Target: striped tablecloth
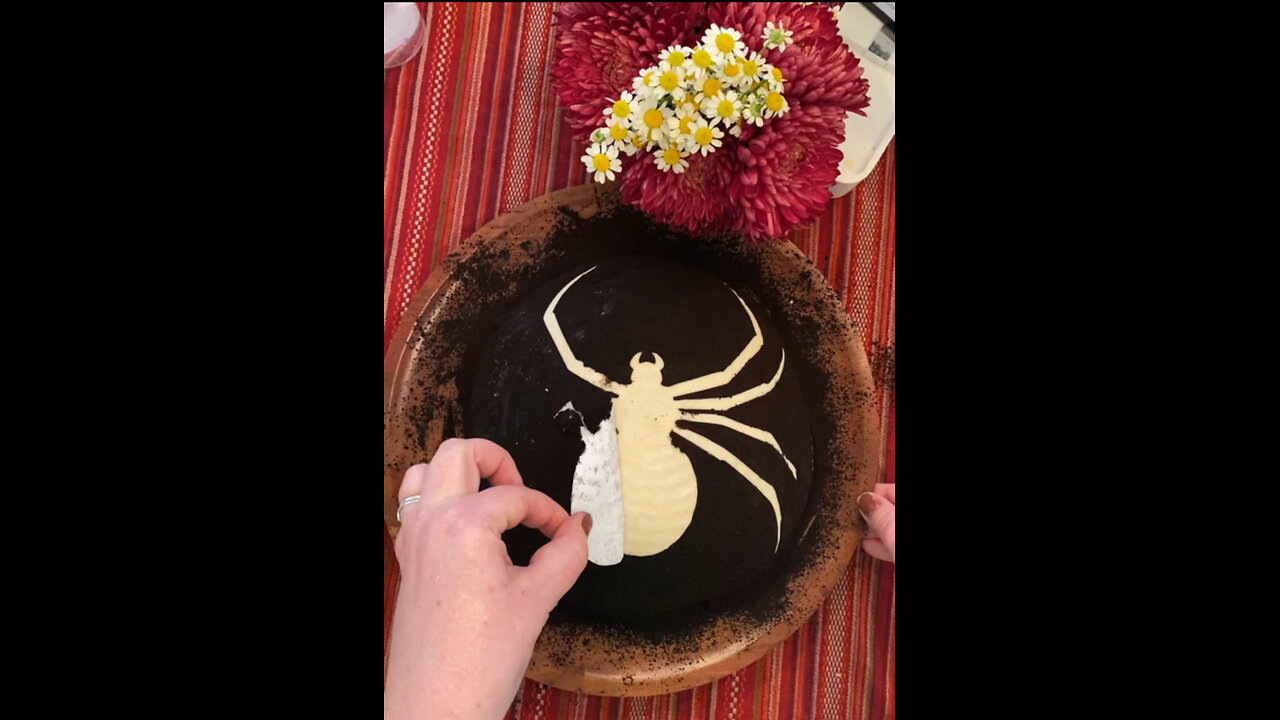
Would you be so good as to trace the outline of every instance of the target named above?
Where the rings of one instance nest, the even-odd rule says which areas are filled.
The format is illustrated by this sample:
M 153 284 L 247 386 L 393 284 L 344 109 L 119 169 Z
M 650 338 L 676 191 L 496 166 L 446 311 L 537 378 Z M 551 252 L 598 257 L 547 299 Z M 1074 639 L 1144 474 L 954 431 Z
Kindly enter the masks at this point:
M 384 355 L 407 305 L 434 267 L 476 229 L 499 215 L 545 193 L 587 181 L 579 143 L 572 141 L 559 111 L 548 73 L 552 52 L 551 3 L 422 3 L 428 36 L 419 57 L 384 74 Z M 564 692 L 527 680 L 508 716 L 513 719 L 572 718 L 894 718 L 895 569 L 858 552 L 830 598 L 794 635 L 753 665 L 719 681 L 670 696 L 633 699 L 604 698 Z M 884 482 L 895 481 L 894 302 L 895 272 L 895 141 L 869 176 L 852 193 L 833 201 L 819 221 L 788 236 L 828 277 L 860 329 L 875 375 L 881 411 Z M 384 525 L 384 653 L 394 606 L 398 572 Z

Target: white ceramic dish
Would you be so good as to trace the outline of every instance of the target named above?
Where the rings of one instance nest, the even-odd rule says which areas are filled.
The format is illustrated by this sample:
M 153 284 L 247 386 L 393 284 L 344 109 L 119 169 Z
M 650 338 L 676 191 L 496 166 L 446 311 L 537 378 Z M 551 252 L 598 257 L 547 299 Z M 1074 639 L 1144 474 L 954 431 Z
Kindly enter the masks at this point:
M 896 88 L 896 55 L 893 44 L 888 45 L 888 60 L 867 49 L 877 42 L 882 23 L 875 15 L 857 3 L 847 3 L 837 15 L 839 32 L 849 48 L 859 58 L 869 85 L 870 106 L 865 109 L 866 117 L 850 113 L 846 117 L 845 139 L 840 148 L 843 154 L 836 183 L 831 189 L 834 198 L 846 194 L 874 168 L 896 132 L 895 92 Z

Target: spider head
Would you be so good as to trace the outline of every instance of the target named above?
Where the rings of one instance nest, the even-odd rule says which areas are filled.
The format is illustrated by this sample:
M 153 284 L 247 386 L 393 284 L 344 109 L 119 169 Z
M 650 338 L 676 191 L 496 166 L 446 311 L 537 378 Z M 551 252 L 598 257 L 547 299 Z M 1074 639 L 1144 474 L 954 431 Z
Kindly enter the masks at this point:
M 632 369 L 631 383 L 652 384 L 661 385 L 662 381 L 661 369 L 665 366 L 661 356 L 653 352 L 654 362 L 641 362 L 641 353 L 636 353 L 629 362 Z

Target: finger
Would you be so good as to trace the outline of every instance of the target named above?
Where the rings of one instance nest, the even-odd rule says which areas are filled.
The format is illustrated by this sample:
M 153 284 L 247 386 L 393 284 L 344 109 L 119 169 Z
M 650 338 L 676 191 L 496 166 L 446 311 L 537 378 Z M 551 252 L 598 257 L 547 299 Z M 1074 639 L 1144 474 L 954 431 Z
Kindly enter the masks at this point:
M 488 480 L 493 486 L 504 485 L 524 485 L 514 460 L 508 452 L 495 442 L 482 438 L 473 438 L 466 441 L 472 449 L 476 466 L 480 477 Z
M 550 611 L 573 585 L 586 567 L 588 560 L 587 534 L 590 516 L 586 513 L 578 513 L 563 520 L 550 541 L 533 555 L 523 578 L 529 593 L 542 600 L 546 611 Z
M 428 466 L 424 464 L 416 464 L 409 468 L 402 479 L 398 491 L 398 504 L 396 516 L 403 528 L 410 517 L 422 509 L 414 507 L 420 503 L 416 501 L 406 505 L 404 500 L 420 495 L 421 489 L 428 473 Z M 399 546 L 399 537 L 397 537 L 397 549 Z
M 433 457 L 421 492 L 424 502 L 432 504 L 442 500 L 478 492 L 481 478 L 488 477 L 493 485 L 522 485 L 522 480 L 509 453 L 492 441 L 478 438 L 469 439 L 453 438 L 442 443 Z
M 866 553 L 874 558 L 884 561 L 892 562 L 896 563 L 894 556 L 880 540 L 872 538 L 862 540 L 862 548 Z
M 539 530 L 550 539 L 569 516 L 564 508 L 544 493 L 521 485 L 503 485 L 487 489 L 476 496 L 476 508 L 489 528 L 499 534 L 520 524 Z
M 895 545 L 895 531 L 896 509 L 894 504 L 886 499 L 874 493 L 863 493 L 856 499 L 859 509 L 868 526 L 874 530 L 876 539 L 884 545 L 892 556 Z
M 417 464 L 412 466 L 407 470 L 399 488 L 398 497 L 401 504 L 405 498 L 415 495 L 419 495 L 429 466 L 425 464 Z
M 875 487 L 874 491 L 876 494 L 886 498 L 896 505 L 896 483 L 878 483 Z

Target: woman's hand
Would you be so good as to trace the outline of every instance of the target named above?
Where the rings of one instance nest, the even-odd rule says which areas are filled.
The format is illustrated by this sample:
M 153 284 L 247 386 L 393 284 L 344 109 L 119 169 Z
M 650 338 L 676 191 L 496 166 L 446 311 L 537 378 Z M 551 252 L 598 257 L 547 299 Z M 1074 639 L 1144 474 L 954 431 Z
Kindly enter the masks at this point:
M 868 532 L 862 541 L 862 549 L 874 558 L 895 563 L 895 544 L 896 484 L 876 484 L 875 491 L 861 494 L 857 499 L 860 511 L 869 528 Z
M 392 629 L 384 707 L 387 718 L 501 718 L 517 693 L 537 638 L 550 612 L 586 567 L 590 516 L 583 512 L 571 516 L 546 494 L 525 487 L 510 455 L 495 443 L 480 439 L 453 439 L 443 442 L 430 464 L 410 467 L 400 490 L 400 499 L 420 494 L 422 501 L 402 507 L 402 527 L 394 545 L 402 576 Z M 528 567 L 513 566 L 500 535 L 518 524 L 541 530 L 551 541 L 535 552 Z M 481 477 L 488 478 L 494 487 L 479 491 Z

